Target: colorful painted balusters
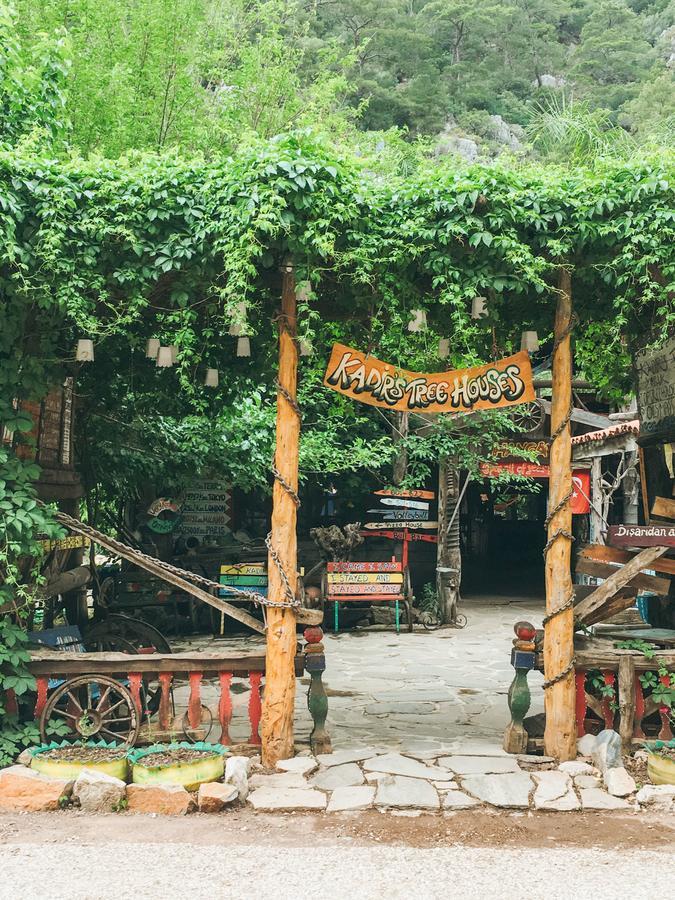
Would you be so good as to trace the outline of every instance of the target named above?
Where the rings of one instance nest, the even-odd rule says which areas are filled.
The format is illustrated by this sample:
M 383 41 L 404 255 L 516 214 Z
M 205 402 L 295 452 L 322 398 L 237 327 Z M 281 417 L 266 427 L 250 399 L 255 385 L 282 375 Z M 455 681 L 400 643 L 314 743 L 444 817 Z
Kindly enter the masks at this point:
M 306 629 L 303 635 L 306 642 L 305 651 L 305 670 L 310 676 L 310 683 L 308 691 L 308 707 L 314 726 L 310 736 L 310 746 L 314 754 L 330 753 L 332 749 L 331 740 L 325 727 L 328 711 L 328 700 L 322 678 L 326 667 L 322 629 L 316 625 Z

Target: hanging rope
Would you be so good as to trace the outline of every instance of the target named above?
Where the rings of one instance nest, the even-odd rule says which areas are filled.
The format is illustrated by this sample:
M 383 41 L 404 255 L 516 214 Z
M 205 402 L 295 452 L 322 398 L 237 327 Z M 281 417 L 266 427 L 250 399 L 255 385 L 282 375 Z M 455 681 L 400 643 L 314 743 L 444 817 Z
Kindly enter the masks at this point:
M 558 540 L 563 539 L 571 542 L 575 540 L 574 536 L 568 529 L 558 528 L 548 538 L 543 553 L 545 563 L 551 549 Z M 555 339 L 551 357 L 553 361 L 560 346 L 571 334 L 578 321 L 576 314 L 572 313 L 566 327 Z M 573 607 L 575 599 L 573 588 L 567 599 L 558 607 L 544 617 L 543 622 L 544 629 L 554 619 Z M 574 488 L 570 489 L 547 515 L 545 521 L 545 526 L 547 530 L 554 518 L 568 505 L 574 494 Z M 573 411 L 573 404 L 571 400 L 569 408 L 551 436 L 551 449 L 570 424 Z M 544 690 L 565 679 L 569 674 L 575 670 L 575 660 L 574 655 L 568 665 L 560 672 L 551 678 L 544 681 L 543 686 Z

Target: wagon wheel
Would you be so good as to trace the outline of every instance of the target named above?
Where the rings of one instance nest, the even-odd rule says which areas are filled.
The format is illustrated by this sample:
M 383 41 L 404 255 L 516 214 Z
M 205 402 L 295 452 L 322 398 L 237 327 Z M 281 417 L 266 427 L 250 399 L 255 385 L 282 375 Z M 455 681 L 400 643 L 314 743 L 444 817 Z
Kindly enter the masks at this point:
M 181 724 L 183 734 L 186 740 L 191 743 L 196 743 L 200 741 L 207 741 L 210 734 L 213 728 L 214 720 L 213 714 L 208 707 L 203 704 L 201 705 L 200 724 L 197 729 L 193 730 L 189 721 L 188 711 L 184 713 Z M 198 734 L 203 730 L 203 736 Z
M 102 739 L 133 746 L 138 737 L 140 725 L 139 716 L 131 693 L 121 682 L 107 676 L 94 674 L 81 676 L 67 680 L 52 693 L 40 717 L 39 725 L 42 741 L 47 741 L 46 725 L 53 718 L 68 725 L 72 730 L 65 736 L 70 740 Z
M 172 648 L 168 640 L 157 628 L 142 620 L 117 613 L 108 616 L 88 629 L 85 635 L 85 645 L 88 650 L 119 650 L 123 652 L 130 652 L 122 648 L 117 642 L 125 642 L 133 647 L 133 653 L 146 648 L 150 648 L 159 653 L 172 653 Z
M 527 434 L 532 433 L 540 429 L 544 422 L 545 415 L 543 406 L 538 399 L 529 403 L 519 404 L 511 408 L 509 415 L 512 425 L 513 431 L 522 434 Z

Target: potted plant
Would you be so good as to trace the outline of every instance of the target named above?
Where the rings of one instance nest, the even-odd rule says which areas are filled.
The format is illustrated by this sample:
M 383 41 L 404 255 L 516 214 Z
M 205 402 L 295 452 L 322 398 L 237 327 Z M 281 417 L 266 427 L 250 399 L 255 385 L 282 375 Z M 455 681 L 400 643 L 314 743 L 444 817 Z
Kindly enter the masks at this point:
M 40 745 L 31 749 L 31 768 L 45 775 L 75 780 L 84 769 L 100 772 L 126 781 L 128 776 L 127 747 L 112 742 L 108 743 L 104 741 L 74 742 L 63 741 Z
M 224 774 L 225 757 L 228 752 L 227 748 L 220 744 L 177 742 L 164 745 L 155 745 L 141 749 L 135 749 L 128 752 L 128 758 L 132 768 L 132 783 L 137 784 L 179 784 L 190 790 L 196 789 L 200 784 L 220 780 Z
M 651 780 L 655 784 L 668 784 L 675 785 L 675 739 L 668 741 L 657 740 L 646 745 L 648 753 L 648 774 Z

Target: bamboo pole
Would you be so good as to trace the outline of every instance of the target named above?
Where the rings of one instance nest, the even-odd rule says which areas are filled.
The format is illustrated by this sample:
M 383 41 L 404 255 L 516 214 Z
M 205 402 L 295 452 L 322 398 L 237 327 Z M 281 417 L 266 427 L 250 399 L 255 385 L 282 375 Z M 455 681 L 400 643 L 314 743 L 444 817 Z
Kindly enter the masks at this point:
M 554 328 L 555 348 L 552 367 L 553 387 L 551 414 L 551 434 L 561 431 L 554 440 L 550 452 L 549 507 L 552 514 L 548 526 L 548 548 L 545 565 L 546 599 L 547 617 L 552 617 L 545 623 L 544 648 L 545 699 L 546 724 L 544 739 L 545 753 L 560 760 L 576 759 L 575 686 L 573 663 L 574 612 L 570 600 L 573 595 L 571 572 L 571 538 L 572 516 L 569 501 L 563 502 L 572 490 L 570 413 L 572 401 L 572 359 L 571 350 L 572 300 L 570 271 L 564 268 L 560 272 L 558 297 Z M 564 612 L 555 613 L 564 606 Z
M 266 677 L 262 723 L 262 758 L 264 766 L 273 767 L 280 760 L 291 757 L 294 752 L 293 722 L 295 691 L 296 616 L 291 608 L 267 607 Z M 296 343 L 297 309 L 295 277 L 292 265 L 286 263 L 283 268 L 282 307 L 279 323 L 279 367 L 278 378 L 281 389 L 277 396 L 275 467 L 288 486 L 297 493 L 300 419 L 292 404 L 283 393 L 296 400 L 298 353 Z M 297 510 L 293 497 L 283 486 L 279 478 L 274 478 L 271 541 L 294 595 L 297 588 L 297 537 L 296 532 Z M 279 570 L 270 553 L 268 560 L 268 596 L 271 601 L 287 600 Z

